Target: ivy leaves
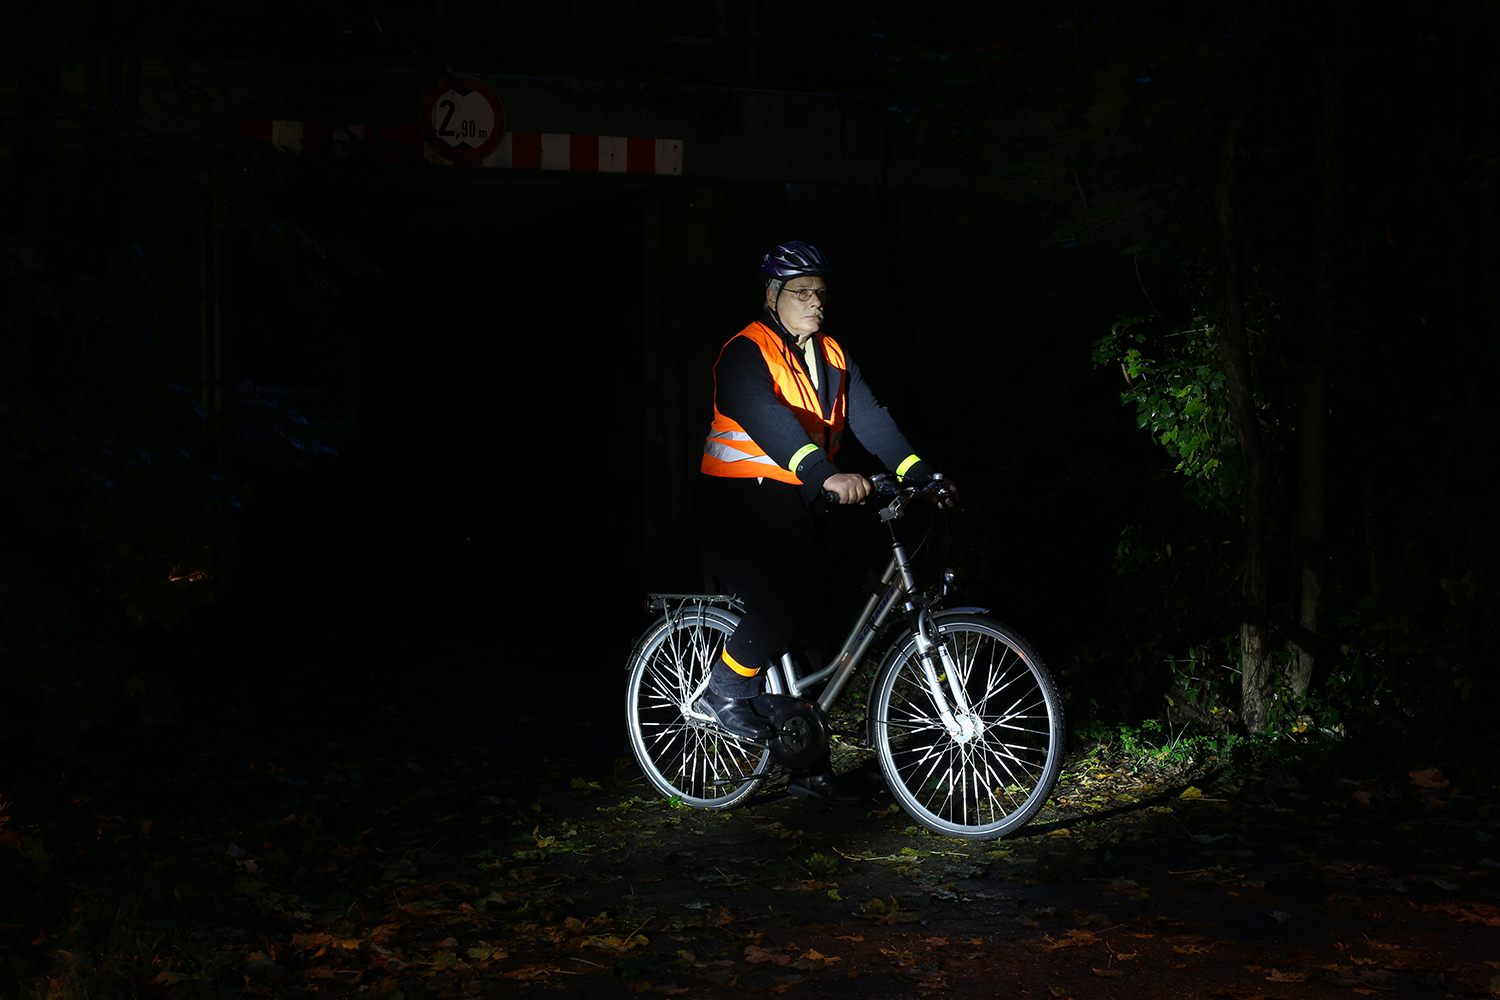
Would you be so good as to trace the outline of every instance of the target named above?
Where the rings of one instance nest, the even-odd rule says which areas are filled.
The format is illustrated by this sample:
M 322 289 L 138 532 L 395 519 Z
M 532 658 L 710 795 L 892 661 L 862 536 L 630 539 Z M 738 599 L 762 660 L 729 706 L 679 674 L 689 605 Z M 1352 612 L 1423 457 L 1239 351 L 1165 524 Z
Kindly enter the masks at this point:
M 1231 422 L 1227 390 L 1217 356 L 1216 328 L 1201 316 L 1195 316 L 1192 324 L 1152 342 L 1142 325 L 1155 318 L 1141 316 L 1124 318 L 1113 325 L 1110 334 L 1094 343 L 1093 360 L 1096 366 L 1118 364 L 1129 387 L 1120 394 L 1122 404 L 1135 407 L 1137 426 L 1146 430 L 1177 463 L 1173 470 L 1188 479 L 1195 500 L 1205 507 L 1222 507 L 1237 498 L 1241 485 L 1241 464 Z

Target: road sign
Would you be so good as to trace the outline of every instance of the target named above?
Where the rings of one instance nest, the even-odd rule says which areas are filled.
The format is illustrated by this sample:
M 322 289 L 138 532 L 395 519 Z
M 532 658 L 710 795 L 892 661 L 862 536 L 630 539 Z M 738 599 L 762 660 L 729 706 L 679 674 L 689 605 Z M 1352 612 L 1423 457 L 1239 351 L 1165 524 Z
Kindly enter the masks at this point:
M 458 77 L 441 81 L 428 92 L 422 107 L 420 125 L 424 138 L 442 156 L 461 162 L 478 163 L 498 147 L 504 134 L 505 120 L 504 108 L 498 96 L 488 85 L 472 77 Z

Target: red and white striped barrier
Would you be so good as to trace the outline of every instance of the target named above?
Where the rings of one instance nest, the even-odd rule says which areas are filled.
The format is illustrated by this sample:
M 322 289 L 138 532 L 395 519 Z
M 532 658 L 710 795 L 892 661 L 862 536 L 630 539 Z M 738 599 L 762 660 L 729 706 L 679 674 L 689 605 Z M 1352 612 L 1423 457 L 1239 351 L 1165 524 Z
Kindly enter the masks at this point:
M 507 131 L 496 149 L 481 161 L 483 167 L 584 172 L 671 175 L 682 175 L 683 141 L 676 139 Z M 374 147 L 376 159 L 408 163 L 418 155 L 429 162 L 447 166 L 450 162 L 425 143 L 417 126 L 334 125 L 290 120 L 248 119 L 242 121 L 242 137 L 262 141 L 287 152 L 320 151 L 338 152 L 345 144 L 360 143 Z

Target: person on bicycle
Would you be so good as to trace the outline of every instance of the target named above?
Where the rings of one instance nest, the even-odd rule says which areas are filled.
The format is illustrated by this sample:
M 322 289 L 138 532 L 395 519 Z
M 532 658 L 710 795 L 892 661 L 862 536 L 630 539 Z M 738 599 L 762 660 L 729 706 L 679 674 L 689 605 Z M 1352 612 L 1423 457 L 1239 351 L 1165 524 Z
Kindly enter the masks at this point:
M 835 463 L 844 433 L 853 433 L 863 446 L 903 480 L 934 478 L 934 471 L 917 456 L 885 408 L 880 405 L 844 348 L 822 331 L 832 269 L 817 248 L 796 240 L 767 251 L 758 273 L 765 279 L 764 306 L 758 318 L 728 340 L 715 363 L 714 412 L 701 463 L 700 529 L 707 571 L 744 601 L 745 614 L 714 667 L 704 705 L 730 733 L 752 740 L 773 735 L 751 700 L 761 691 L 761 672 L 772 655 L 791 646 L 817 670 L 829 635 L 821 600 L 821 571 L 811 503 L 826 492 L 841 504 L 863 503 L 873 486 L 862 474 L 844 471 Z M 837 780 L 826 762 L 820 773 L 793 778 L 790 793 L 842 804 L 856 804 L 863 796 Z

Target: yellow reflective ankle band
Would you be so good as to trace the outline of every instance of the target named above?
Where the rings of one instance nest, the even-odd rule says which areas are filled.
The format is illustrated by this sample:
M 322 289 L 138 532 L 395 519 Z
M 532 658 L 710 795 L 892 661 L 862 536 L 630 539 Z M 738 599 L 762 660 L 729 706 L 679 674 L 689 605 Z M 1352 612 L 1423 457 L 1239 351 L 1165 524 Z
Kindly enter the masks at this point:
M 738 663 L 729 653 L 726 649 L 721 655 L 723 662 L 739 675 L 746 677 L 753 677 L 757 676 L 759 672 L 759 668 L 747 668 Z

